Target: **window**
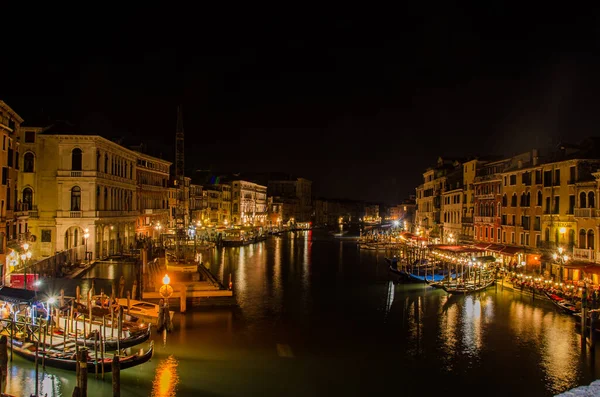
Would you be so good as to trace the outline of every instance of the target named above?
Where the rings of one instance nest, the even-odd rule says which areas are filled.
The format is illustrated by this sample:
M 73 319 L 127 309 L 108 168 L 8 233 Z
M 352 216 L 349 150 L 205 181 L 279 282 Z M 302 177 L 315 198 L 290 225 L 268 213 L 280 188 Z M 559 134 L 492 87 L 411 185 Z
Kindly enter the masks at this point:
M 507 196 L 508 195 L 504 194 L 502 200 L 502 206 L 506 207 L 507 205 Z
M 34 161 L 35 163 L 34 154 L 31 152 L 26 152 L 23 158 L 24 162 L 23 172 L 29 173 L 34 172 Z
M 33 193 L 31 188 L 28 187 L 23 190 L 22 195 L 22 202 L 24 205 L 24 210 L 28 210 L 32 209 L 33 201 Z
M 586 231 L 583 229 L 581 229 L 579 233 L 579 248 L 581 249 L 585 249 L 586 247 Z
M 593 191 L 588 193 L 588 208 L 595 208 L 595 198 L 594 193 Z
M 576 181 L 576 168 L 575 166 L 571 166 L 570 169 L 569 184 L 574 184 Z
M 587 207 L 586 202 L 587 204 L 587 197 L 585 192 L 581 192 L 580 195 L 579 209 L 580 208 L 585 208 Z
M 517 205 L 517 197 L 516 193 L 513 193 L 512 197 L 511 198 L 511 207 L 516 207 Z
M 510 185 L 512 186 L 516 185 L 516 181 L 517 181 L 516 175 L 512 174 L 514 175 L 510 175 Z
M 20 167 L 19 162 L 19 153 L 17 150 L 15 153 L 15 167 L 18 171 Z
M 537 192 L 537 197 L 536 206 L 542 207 L 543 199 L 542 192 L 540 191 Z
M 575 195 L 570 195 L 569 198 L 569 207 L 568 214 L 574 214 L 575 202 Z
M 595 246 L 594 237 L 594 232 L 591 228 L 587 233 L 587 248 L 593 250 Z
M 72 150 L 72 164 L 71 169 L 74 171 L 81 171 L 82 169 L 82 153 L 81 149 L 77 148 L 76 148 Z
M 560 196 L 555 196 L 554 199 L 553 214 L 559 214 L 560 202 Z
M 560 184 L 560 169 L 556 169 L 554 173 L 554 184 L 555 186 L 559 186 Z
M 35 132 L 33 131 L 27 131 L 26 130 L 24 140 L 25 138 L 25 143 L 35 143 Z
M 7 167 L 3 167 L 2 170 L 2 185 L 6 185 L 8 181 L 8 169 Z
M 77 186 L 74 186 L 71 190 L 71 211 L 80 211 L 81 209 L 81 188 Z
M 6 164 L 10 167 L 14 167 L 13 166 L 14 153 L 12 148 L 9 148 L 8 151 L 8 156 L 7 161 L 8 159 L 8 164 Z
M 51 242 L 51 230 L 42 230 L 41 233 L 41 242 Z
M 96 171 L 100 171 L 101 157 L 100 151 L 97 151 L 96 160 Z
M 541 218 L 540 216 L 536 216 L 535 218 L 534 225 L 534 230 L 539 231 L 541 231 Z
M 544 187 L 548 187 L 552 186 L 552 171 L 544 171 L 543 185 Z

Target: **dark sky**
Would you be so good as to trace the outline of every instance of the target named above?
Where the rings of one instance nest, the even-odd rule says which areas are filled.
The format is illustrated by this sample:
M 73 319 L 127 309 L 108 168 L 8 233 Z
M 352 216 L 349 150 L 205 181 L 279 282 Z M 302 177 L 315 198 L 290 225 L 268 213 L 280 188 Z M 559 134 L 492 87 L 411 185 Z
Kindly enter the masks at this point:
M 28 121 L 43 113 L 54 119 L 70 119 L 88 131 L 109 137 L 128 136 L 131 141 L 143 141 L 156 153 L 173 160 L 177 104 L 183 104 L 187 167 L 223 171 L 285 171 L 312 179 L 317 195 L 395 202 L 413 194 L 425 168 L 433 164 L 438 155 L 512 154 L 565 139 L 576 140 L 595 134 L 600 121 L 597 11 L 546 6 L 530 11 L 519 2 L 515 8 L 492 0 L 476 8 L 440 8 L 436 3 L 389 9 L 364 4 L 358 9 L 294 9 L 292 2 L 284 8 L 240 9 L 229 2 L 226 9 L 123 8 L 65 13 L 55 10 L 2 30 L 15 32 L 10 47 L 14 55 L 1 61 L 4 74 L 0 97 Z

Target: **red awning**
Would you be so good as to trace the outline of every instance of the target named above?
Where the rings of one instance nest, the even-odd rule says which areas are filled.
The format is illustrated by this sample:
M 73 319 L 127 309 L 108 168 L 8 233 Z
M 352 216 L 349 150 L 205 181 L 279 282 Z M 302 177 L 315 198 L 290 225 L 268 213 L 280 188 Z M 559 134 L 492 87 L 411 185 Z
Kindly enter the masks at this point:
M 459 245 L 433 245 L 429 246 L 430 249 L 434 249 L 446 252 L 457 253 L 473 253 L 476 252 L 481 254 L 482 250 L 478 248 L 470 247 Z
M 600 275 L 600 266 L 596 265 L 589 265 L 584 268 L 584 272 L 593 274 Z
M 592 262 L 577 260 L 572 260 L 563 265 L 564 268 L 571 269 L 581 269 L 591 266 L 589 265 L 593 265 Z
M 485 249 L 491 245 L 492 244 L 486 243 L 478 243 L 474 245 L 476 247 L 481 249 Z
M 517 247 L 507 246 L 501 250 L 500 253 L 500 254 L 508 256 L 513 256 L 523 251 L 523 248 L 521 247 Z
M 500 253 L 506 246 L 498 244 L 491 244 L 486 250 L 498 253 Z

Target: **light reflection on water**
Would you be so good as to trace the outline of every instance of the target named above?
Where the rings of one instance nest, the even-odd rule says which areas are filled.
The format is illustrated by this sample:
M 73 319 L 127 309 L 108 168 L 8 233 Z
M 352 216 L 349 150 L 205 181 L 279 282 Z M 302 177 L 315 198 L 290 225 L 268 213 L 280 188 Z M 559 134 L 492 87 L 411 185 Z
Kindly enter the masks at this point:
M 486 395 L 552 395 L 581 384 L 588 384 L 600 374 L 589 362 L 590 352 L 582 354 L 572 318 L 557 312 L 551 304 L 531 299 L 498 287 L 473 295 L 448 296 L 445 292 L 421 285 L 392 284 L 382 253 L 359 251 L 353 243 L 324 238 L 312 239 L 313 233 L 298 232 L 249 246 L 206 251 L 202 259 L 226 284 L 231 273 L 239 309 L 201 310 L 174 318 L 175 331 L 167 336 L 163 346 L 163 335 L 154 335 L 156 354 L 149 363 L 122 372 L 123 396 L 171 396 L 322 395 L 331 390 L 346 396 L 370 395 L 389 390 L 397 391 L 400 383 L 404 395 L 438 395 L 444 391 L 460 391 L 461 395 L 481 395 L 481 388 L 471 386 L 475 378 L 482 385 L 495 385 L 486 389 Z M 74 382 L 74 374 L 49 370 L 40 387 L 51 396 L 71 395 Z M 10 390 L 17 396 L 32 390 L 31 364 L 15 360 L 16 375 L 11 377 Z M 112 272 L 117 278 L 122 273 L 135 274 L 125 265 L 107 264 L 96 268 L 93 274 L 99 284 Z M 110 396 L 109 376 L 105 381 L 90 379 L 90 396 Z M 289 346 L 294 358 L 279 358 L 276 343 Z M 393 382 L 381 381 L 390 371 L 394 373 Z

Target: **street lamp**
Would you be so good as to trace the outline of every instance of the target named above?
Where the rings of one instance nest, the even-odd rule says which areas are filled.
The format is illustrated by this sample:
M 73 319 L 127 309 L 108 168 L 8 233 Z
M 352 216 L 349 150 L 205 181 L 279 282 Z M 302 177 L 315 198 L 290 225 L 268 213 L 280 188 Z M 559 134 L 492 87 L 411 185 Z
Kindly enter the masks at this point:
M 563 266 L 570 260 L 569 256 L 565 254 L 563 255 L 564 250 L 561 246 L 558 249 L 558 254 L 554 253 L 552 256 L 555 262 L 559 264 L 560 267 L 559 282 L 562 282 L 563 274 Z
M 161 296 L 165 299 L 168 299 L 173 293 L 173 289 L 170 285 L 170 277 L 166 273 L 162 280 L 163 285 L 160 287 L 159 292 Z
M 87 227 L 84 231 L 84 235 L 83 235 L 85 243 L 85 254 L 86 262 L 89 263 L 88 251 L 87 244 L 89 236 L 89 230 Z

